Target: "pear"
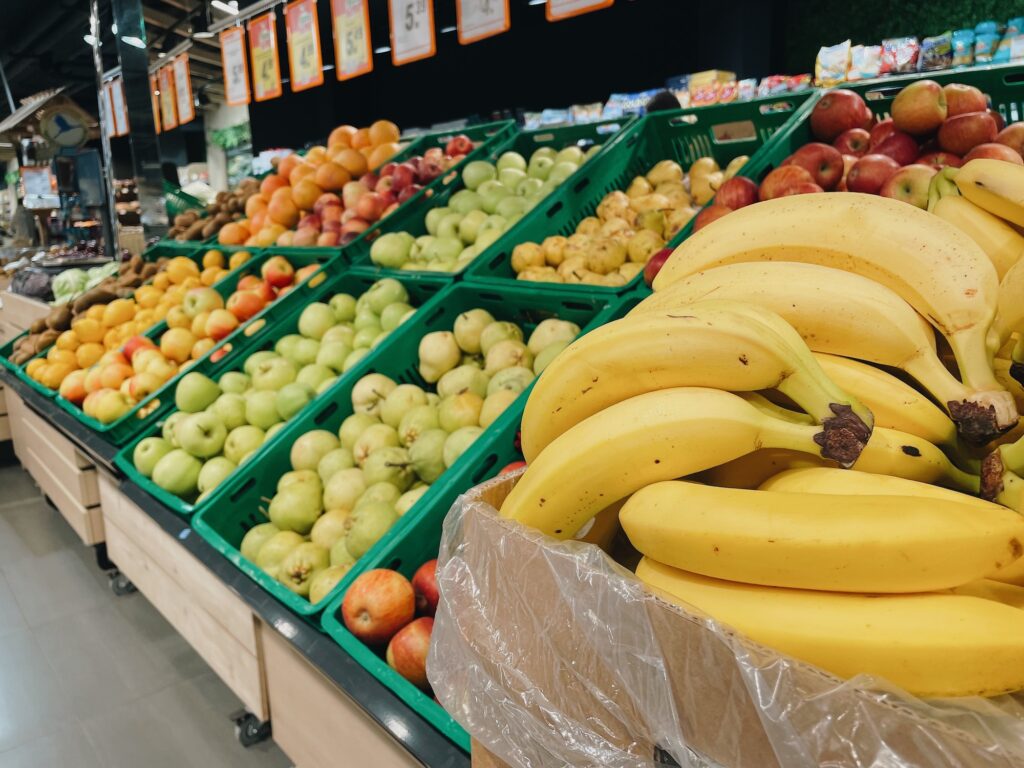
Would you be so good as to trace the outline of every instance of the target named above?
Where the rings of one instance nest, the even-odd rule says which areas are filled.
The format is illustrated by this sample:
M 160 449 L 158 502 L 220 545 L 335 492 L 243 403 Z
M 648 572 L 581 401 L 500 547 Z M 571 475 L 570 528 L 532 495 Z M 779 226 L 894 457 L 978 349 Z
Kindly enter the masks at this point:
M 458 459 L 482 433 L 483 430 L 479 427 L 463 427 L 448 436 L 445 442 L 443 450 L 443 460 L 446 467 L 451 467 Z
M 505 389 L 500 389 L 493 394 L 488 396 L 484 402 L 480 412 L 479 421 L 479 427 L 486 428 L 498 418 L 505 409 L 509 406 L 518 398 L 519 394 L 511 390 Z
M 413 472 L 409 455 L 406 449 L 398 447 L 385 447 L 374 452 L 367 459 L 363 467 L 364 477 L 367 486 L 382 482 L 390 483 L 396 486 L 399 491 L 405 491 L 411 486 L 413 479 Z
M 395 503 L 395 509 L 399 516 L 403 515 L 416 504 L 417 501 L 430 489 L 430 485 L 421 485 L 420 487 L 414 488 L 403 494 L 399 498 Z
M 485 362 L 485 373 L 492 376 L 502 370 L 513 367 L 531 368 L 533 363 L 533 355 L 521 340 L 508 339 L 496 343 L 487 352 Z
M 349 568 L 355 563 L 355 559 L 349 552 L 346 545 L 346 536 L 340 537 L 331 548 L 330 553 L 330 562 L 332 567 L 339 566 Z
M 437 331 L 424 335 L 420 342 L 418 351 L 419 357 L 419 371 L 424 380 L 429 383 L 436 383 L 446 372 L 458 366 L 462 353 L 453 333 L 448 331 Z
M 356 441 L 365 429 L 372 425 L 380 423 L 378 418 L 365 413 L 353 413 L 344 420 L 339 429 L 339 438 L 341 446 L 347 449 L 352 450 Z
M 342 579 L 350 569 L 351 565 L 331 565 L 326 568 L 315 573 L 309 584 L 309 602 L 315 605 L 323 600 Z
M 399 434 L 395 428 L 385 424 L 375 424 L 364 431 L 357 440 L 352 451 L 354 461 L 357 466 L 362 467 L 372 453 L 382 448 L 399 446 Z
M 316 573 L 329 567 L 329 550 L 318 544 L 311 542 L 305 542 L 292 549 L 281 562 L 278 569 L 278 580 L 292 591 L 301 596 L 309 596 L 310 583 Z
M 294 531 L 287 530 L 278 532 L 265 541 L 259 549 L 255 563 L 261 568 L 268 572 L 272 568 L 276 568 L 285 557 L 296 547 L 303 543 L 303 537 Z
M 531 353 L 536 355 L 549 345 L 557 341 L 563 341 L 570 342 L 578 336 L 581 329 L 576 323 L 555 318 L 548 318 L 539 323 L 530 335 L 527 346 Z
M 323 484 L 326 483 L 332 475 L 336 472 L 354 467 L 355 465 L 354 459 L 351 451 L 345 448 L 339 447 L 325 454 L 320 460 L 317 466 L 317 472 Z
M 345 536 L 351 523 L 351 514 L 350 510 L 332 509 L 324 513 L 314 524 L 310 534 L 310 541 L 329 549 L 341 538 Z
M 494 317 L 486 310 L 479 308 L 475 308 L 459 314 L 455 321 L 453 328 L 454 337 L 459 347 L 466 353 L 475 354 L 480 352 L 480 336 L 484 328 L 494 322 Z
M 345 546 L 352 558 L 357 559 L 366 553 L 391 527 L 398 520 L 398 515 L 393 506 L 385 502 L 370 502 L 362 507 L 355 513 L 352 525 L 345 539 Z
M 443 429 L 431 429 L 422 433 L 409 449 L 409 457 L 416 475 L 426 482 L 431 483 L 435 481 L 442 475 L 446 468 L 443 458 L 444 446 L 448 435 Z
M 271 501 L 269 509 L 270 520 L 282 530 L 289 530 L 304 535 L 310 531 L 322 511 L 320 495 L 315 487 L 310 484 L 294 483 L 277 492 Z
M 367 488 L 356 503 L 354 511 L 358 511 L 360 507 L 368 503 L 379 501 L 394 505 L 400 497 L 402 492 L 394 485 L 389 482 L 377 482 Z
M 332 510 L 352 510 L 356 502 L 365 490 L 367 486 L 361 468 L 352 468 L 339 471 L 333 474 L 327 483 L 323 493 L 323 503 L 326 508 Z
M 398 428 L 398 437 L 402 446 L 408 448 L 417 440 L 422 433 L 430 429 L 435 429 L 439 427 L 438 408 L 432 405 L 421 405 L 410 410 L 403 417 Z
M 266 542 L 280 531 L 276 525 L 268 522 L 256 525 L 246 533 L 241 542 L 239 549 L 242 556 L 248 560 L 255 563 L 261 548 Z
M 505 321 L 497 321 L 484 328 L 480 336 L 480 350 L 485 357 L 493 346 L 498 343 L 505 340 L 522 341 L 523 337 L 522 331 L 516 324 Z
M 569 345 L 569 342 L 555 342 L 547 346 L 536 355 L 533 367 L 533 372 L 538 376 L 542 373 L 549 364 L 553 361 L 555 357 Z

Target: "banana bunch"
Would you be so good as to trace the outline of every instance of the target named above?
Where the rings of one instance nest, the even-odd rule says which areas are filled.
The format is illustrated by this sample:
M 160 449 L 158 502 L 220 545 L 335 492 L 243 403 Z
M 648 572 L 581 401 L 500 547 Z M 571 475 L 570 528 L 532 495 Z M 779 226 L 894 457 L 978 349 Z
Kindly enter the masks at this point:
M 995 695 L 1024 688 L 1024 434 L 1018 415 L 1024 393 L 1013 377 L 1014 334 L 1024 329 L 1024 267 L 1017 268 L 1021 235 L 993 215 L 963 207 L 970 197 L 938 196 L 934 215 L 885 198 L 847 193 L 787 197 L 748 206 L 694 234 L 673 253 L 654 282 L 655 292 L 624 317 L 575 340 L 543 371 L 530 395 L 522 421 L 522 447 L 529 467 L 502 504 L 501 514 L 561 540 L 580 535 L 596 515 L 605 523 L 614 513 L 633 547 L 643 555 L 636 576 L 669 598 L 701 611 L 756 640 L 844 677 L 875 673 L 921 696 Z M 1019 284 L 1016 303 L 1004 288 Z

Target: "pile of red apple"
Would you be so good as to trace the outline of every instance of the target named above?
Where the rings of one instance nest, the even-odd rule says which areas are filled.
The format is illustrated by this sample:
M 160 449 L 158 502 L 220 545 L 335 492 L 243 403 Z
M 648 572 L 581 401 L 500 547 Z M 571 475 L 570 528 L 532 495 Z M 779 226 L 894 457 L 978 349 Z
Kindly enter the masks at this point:
M 397 571 L 389 569 L 372 569 L 353 580 L 341 605 L 342 618 L 347 629 L 365 644 L 379 651 L 383 650 L 387 663 L 403 677 L 424 691 L 429 691 L 430 687 L 426 673 L 426 663 L 439 594 L 436 579 L 437 559 L 422 564 L 410 580 Z
M 738 208 L 760 201 L 788 195 L 827 191 L 849 191 L 883 195 L 926 209 L 931 178 L 944 166 L 958 167 L 974 158 L 992 158 L 1023 165 L 1024 121 L 1006 125 L 1001 115 L 989 107 L 987 96 L 976 87 L 955 83 L 944 86 L 927 79 L 909 84 L 898 93 L 891 106 L 891 117 L 878 121 L 860 95 L 846 88 L 830 91 L 815 105 L 810 117 L 810 129 L 817 141 L 802 146 L 767 175 L 759 186 L 750 179 L 738 176 L 722 183 L 712 204 L 696 216 L 695 230 Z

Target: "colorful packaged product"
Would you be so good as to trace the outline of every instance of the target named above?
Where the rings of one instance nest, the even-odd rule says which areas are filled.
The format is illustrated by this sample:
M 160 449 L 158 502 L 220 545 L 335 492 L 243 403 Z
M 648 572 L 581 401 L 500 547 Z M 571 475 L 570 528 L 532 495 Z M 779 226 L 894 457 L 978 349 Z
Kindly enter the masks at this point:
M 909 37 L 891 38 L 882 41 L 882 59 L 881 74 L 911 73 L 916 72 L 920 50 L 920 45 L 917 37 Z
M 974 65 L 975 32 L 971 29 L 962 29 L 954 31 L 952 36 L 953 58 L 952 66 L 957 67 Z
M 851 41 L 847 40 L 833 46 L 823 46 L 818 53 L 815 65 L 815 81 L 817 85 L 824 87 L 835 85 L 846 81 L 850 63 Z
M 947 31 L 939 35 L 925 38 L 921 41 L 921 48 L 919 60 L 919 71 L 929 71 L 947 69 L 951 67 L 953 62 L 952 31 Z
M 851 60 L 847 79 L 851 81 L 875 78 L 881 74 L 881 59 L 882 49 L 880 45 L 872 46 L 856 45 L 851 48 Z

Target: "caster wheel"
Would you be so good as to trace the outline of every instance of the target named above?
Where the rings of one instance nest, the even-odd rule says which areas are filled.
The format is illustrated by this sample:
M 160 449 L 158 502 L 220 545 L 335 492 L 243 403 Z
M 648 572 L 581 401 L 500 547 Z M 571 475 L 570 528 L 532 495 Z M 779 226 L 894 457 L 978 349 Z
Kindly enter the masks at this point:
M 114 595 L 121 596 L 131 594 L 137 591 L 135 585 L 122 573 L 117 571 L 110 575 L 109 585 Z
M 235 721 L 235 727 L 236 735 L 241 745 L 247 748 L 253 745 L 267 740 L 271 735 L 272 730 L 270 722 L 262 722 L 255 716 L 249 713 L 246 713 Z

